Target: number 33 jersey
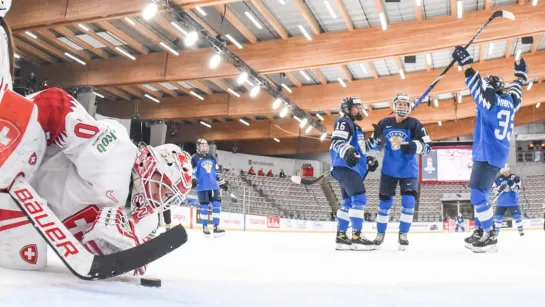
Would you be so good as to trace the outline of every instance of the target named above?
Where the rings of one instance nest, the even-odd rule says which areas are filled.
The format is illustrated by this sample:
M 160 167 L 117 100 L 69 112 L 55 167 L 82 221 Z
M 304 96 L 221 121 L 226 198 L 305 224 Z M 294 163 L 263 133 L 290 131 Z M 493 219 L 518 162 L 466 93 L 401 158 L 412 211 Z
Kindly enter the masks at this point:
M 38 120 L 46 134 L 48 145 L 43 159 L 37 170 L 31 177 L 30 182 L 40 196 L 47 200 L 49 206 L 65 224 L 78 238 L 81 231 L 87 229 L 94 220 L 95 212 L 102 207 L 124 205 L 128 196 L 132 170 L 137 154 L 137 149 L 130 139 L 127 130 L 119 123 L 113 120 L 95 120 L 76 100 L 61 89 L 52 88 L 26 97 L 38 106 Z
M 466 70 L 466 81 L 473 99 L 477 105 L 476 121 L 473 136 L 473 161 L 487 162 L 491 165 L 501 168 L 506 164 L 509 152 L 510 145 L 510 141 L 514 128 L 514 118 L 515 114 L 519 109 L 522 103 L 522 98 L 521 83 L 517 81 L 512 82 L 505 90 L 504 94 L 500 95 L 481 78 L 480 73 L 470 68 Z

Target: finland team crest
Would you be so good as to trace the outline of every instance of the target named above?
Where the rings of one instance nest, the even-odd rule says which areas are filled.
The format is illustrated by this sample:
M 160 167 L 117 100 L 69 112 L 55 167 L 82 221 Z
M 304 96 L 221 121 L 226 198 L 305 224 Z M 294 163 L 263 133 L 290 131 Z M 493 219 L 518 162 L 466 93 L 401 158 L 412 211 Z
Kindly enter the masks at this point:
M 211 173 L 213 164 L 211 161 L 205 161 L 201 164 L 204 169 L 205 169 L 208 174 Z
M 392 150 L 399 150 L 400 148 L 401 143 L 406 141 L 408 139 L 408 135 L 401 131 L 393 131 L 389 133 L 388 133 L 386 137 L 389 141 L 391 145 Z

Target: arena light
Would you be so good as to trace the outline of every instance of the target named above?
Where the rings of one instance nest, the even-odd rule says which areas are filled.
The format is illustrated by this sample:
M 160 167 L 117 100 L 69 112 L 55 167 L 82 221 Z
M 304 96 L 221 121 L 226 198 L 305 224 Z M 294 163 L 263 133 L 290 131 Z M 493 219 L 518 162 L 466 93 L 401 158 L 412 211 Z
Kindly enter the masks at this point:
M 144 9 L 142 13 L 142 17 L 147 21 L 151 20 L 157 13 L 158 9 L 158 6 L 154 3 L 149 3 Z
M 183 34 L 186 35 L 187 35 L 187 32 L 180 26 L 176 23 L 175 22 L 171 22 L 171 25 L 174 27 Z
M 536 108 L 539 108 L 541 103 L 537 103 L 536 106 Z
M 166 49 L 173 54 L 177 56 L 179 56 L 179 53 L 175 50 L 169 46 L 165 43 L 164 42 L 160 42 L 160 44 L 162 47 Z
M 327 136 L 327 133 L 324 132 L 320 137 L 320 141 L 324 141 Z
M 15 53 L 14 52 L 14 56 L 16 59 L 20 59 L 21 57 L 19 54 Z
M 458 65 L 457 67 L 459 72 L 461 72 L 463 68 L 461 68 L 463 67 Z
M 71 54 L 67 52 L 63 53 L 68 57 L 83 65 L 86 65 L 86 62 L 85 62 Z
M 311 79 L 308 74 L 304 71 L 299 71 L 299 72 L 307 81 L 311 81 Z
M 272 108 L 275 110 L 279 108 L 282 102 L 283 101 L 279 98 L 278 98 L 276 99 L 275 99 L 273 103 Z
M 418 7 L 421 7 L 422 5 L 422 0 L 416 0 L 415 2 Z
M 460 19 L 463 17 L 463 2 L 460 0 L 458 0 L 457 3 L 457 18 Z
M 34 39 L 35 39 L 39 38 L 33 33 L 29 31 L 25 31 L 25 34 L 29 36 Z
M 124 18 L 124 19 L 133 26 L 136 26 L 136 24 L 131 18 L 127 17 Z
M 242 72 L 237 79 L 237 84 L 242 85 L 248 80 L 248 73 L 246 72 Z
M 115 47 L 115 49 L 124 55 L 132 60 L 136 60 L 136 58 L 123 49 L 119 47 Z
M 362 111 L 367 118 L 369 116 L 367 111 L 366 110 L 362 108 Z
M 324 118 L 318 113 L 315 115 L 322 121 L 324 121 Z
M 250 97 L 254 98 L 259 95 L 261 89 L 259 85 L 257 85 L 253 87 L 250 92 Z
M 200 124 L 209 128 L 211 128 L 211 125 L 203 121 L 200 121 Z
M 362 70 L 364 74 L 367 74 L 367 69 L 365 67 L 363 63 L 360 63 L 359 65 Z
M 324 3 L 332 18 L 337 19 L 337 16 L 335 12 L 330 4 L 328 0 L 325 0 Z
M 218 54 L 214 54 L 211 58 L 209 62 L 209 67 L 212 69 L 214 69 L 218 67 L 221 62 L 221 56 Z
M 437 96 L 435 99 L 434 97 L 434 107 L 438 107 L 439 104 Z
M 193 91 L 190 91 L 190 94 L 195 97 L 201 100 L 204 100 L 204 97 L 203 97 L 197 93 Z
M 305 37 L 308 41 L 312 40 L 312 38 L 303 26 L 299 24 L 298 27 L 301 32 Z
M 145 97 L 157 103 L 160 103 L 160 101 L 156 98 L 148 94 L 144 94 Z
M 346 85 L 344 81 L 339 77 L 337 78 L 339 79 L 337 79 L 340 84 L 344 87 L 346 88 Z
M 282 119 L 283 118 L 288 114 L 289 110 L 289 108 L 288 107 L 284 107 L 281 111 L 279 115 Z
M 279 3 L 282 5 L 286 5 L 286 2 L 283 0 L 279 0 Z
M 301 129 L 305 127 L 307 125 L 308 121 L 308 120 L 307 118 L 303 118 L 300 123 L 300 127 Z
M 229 34 L 226 34 L 226 38 L 238 48 L 241 49 L 243 49 L 243 46 Z
M 442 126 L 442 121 L 439 121 L 437 122 L 438 126 Z
M 279 143 L 280 141 L 278 138 L 274 138 L 274 141 Z
M 227 91 L 238 98 L 240 98 L 240 94 L 239 94 L 230 88 L 228 88 Z
M 293 118 L 299 122 L 300 123 L 301 123 L 301 119 L 295 115 L 293 115 Z
M 290 89 L 286 84 L 282 83 L 281 85 L 284 89 L 290 93 L 292 93 L 291 87 Z
M 199 13 L 200 14 L 203 16 L 207 16 L 207 14 L 204 10 L 204 9 L 200 7 L 196 7 L 196 9 Z
M 488 55 L 491 55 L 493 51 L 494 47 L 494 42 L 490 42 L 488 46 Z
M 82 24 L 78 24 L 79 27 L 85 31 L 88 32 L 91 30 L 86 26 Z
M 253 87 L 254 86 L 254 82 L 253 84 L 250 80 L 246 80 L 246 83 L 251 86 Z
M 533 85 L 533 81 L 532 81 L 528 84 L 527 89 L 528 91 L 531 90 L 531 89 Z
M 307 134 L 312 130 L 313 126 L 311 125 L 310 125 L 306 128 L 305 133 L 306 134 Z
M 431 66 L 432 64 L 432 58 L 431 53 L 426 53 L 426 60 L 428 65 Z
M 106 97 L 97 92 L 93 91 L 92 90 L 92 95 L 93 93 L 96 97 L 97 96 L 101 98 L 105 98 Z
M 462 94 L 459 92 L 457 95 L 457 101 L 459 104 L 462 103 Z
M 258 22 L 256 18 L 248 11 L 246 11 L 245 14 L 246 15 L 248 19 L 250 19 L 255 26 L 259 29 L 263 29 L 262 25 Z
M 387 30 L 387 26 L 386 17 L 384 12 L 381 12 L 379 15 L 381 26 L 384 32 L 385 31 Z
M 187 35 L 185 39 L 184 40 L 185 45 L 190 47 L 191 46 L 195 45 L 198 39 L 198 33 L 194 31 L 190 31 L 192 32 L 187 33 Z
M 246 121 L 241 118 L 242 119 L 239 119 L 240 122 L 247 126 L 250 126 L 250 123 Z
M 533 5 L 531 6 L 536 6 L 538 2 L 538 0 L 532 0 L 531 4 Z
M 403 69 L 401 69 L 403 68 L 399 69 L 399 74 L 402 80 L 406 79 L 405 78 L 405 74 Z

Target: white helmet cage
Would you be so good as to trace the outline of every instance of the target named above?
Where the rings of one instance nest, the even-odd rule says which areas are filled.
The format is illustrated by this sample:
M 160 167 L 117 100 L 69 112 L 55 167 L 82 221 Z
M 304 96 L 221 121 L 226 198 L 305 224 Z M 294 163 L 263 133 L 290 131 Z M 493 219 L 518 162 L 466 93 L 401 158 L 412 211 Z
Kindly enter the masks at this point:
M 394 98 L 392 102 L 392 104 L 393 110 L 395 114 L 401 117 L 405 117 L 409 115 L 412 109 L 413 103 L 411 102 L 411 98 L 406 94 L 397 94 Z M 399 102 L 407 102 L 407 104 L 400 105 Z

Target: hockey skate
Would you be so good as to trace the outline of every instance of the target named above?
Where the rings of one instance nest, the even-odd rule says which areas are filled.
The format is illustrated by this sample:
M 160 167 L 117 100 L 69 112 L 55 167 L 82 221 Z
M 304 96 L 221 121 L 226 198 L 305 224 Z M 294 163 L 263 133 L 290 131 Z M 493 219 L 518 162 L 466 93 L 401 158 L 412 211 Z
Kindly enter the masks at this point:
M 225 230 L 219 228 L 218 225 L 214 225 L 213 236 L 215 238 L 221 237 L 225 235 Z
M 352 239 L 351 241 L 352 245 L 351 246 L 351 250 L 358 251 L 369 251 L 374 250 L 375 245 L 373 241 L 367 239 L 359 230 L 354 230 L 353 233 Z
M 519 234 L 520 236 L 524 236 L 525 235 L 523 230 L 521 229 L 519 229 Z
M 494 252 L 497 251 L 497 236 L 498 232 L 494 231 L 490 231 L 488 232 L 484 232 L 481 238 L 475 242 L 473 243 L 472 248 L 473 252 L 476 253 Z
M 483 231 L 480 227 L 479 229 L 475 229 L 473 233 L 468 237 L 464 239 L 465 245 L 466 248 L 471 249 L 472 249 L 473 243 L 477 241 L 481 238 L 483 234 Z
M 373 242 L 375 246 L 374 247 L 375 250 L 380 250 L 380 248 L 383 242 L 385 237 L 385 233 L 377 233 L 377 235 L 374 241 Z
M 351 240 L 348 238 L 345 231 L 341 231 L 339 230 L 337 231 L 336 242 L 336 250 L 349 250 L 352 244 Z
M 407 233 L 403 233 L 401 232 L 400 231 L 398 239 L 399 247 L 398 249 L 401 251 L 405 251 L 408 246 L 409 246 L 409 242 L 407 239 Z
M 211 236 L 211 234 L 207 226 L 203 226 L 203 234 L 205 238 L 210 238 Z

